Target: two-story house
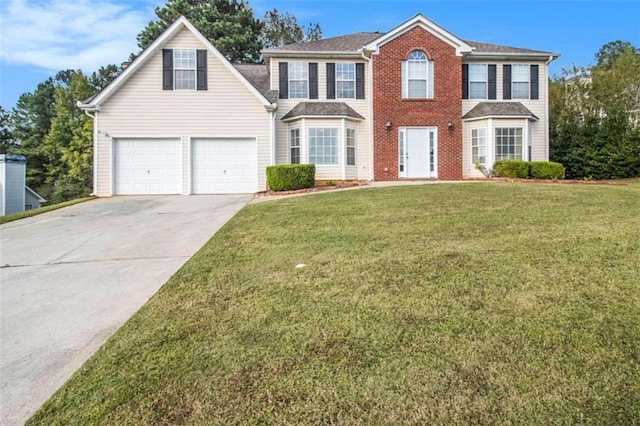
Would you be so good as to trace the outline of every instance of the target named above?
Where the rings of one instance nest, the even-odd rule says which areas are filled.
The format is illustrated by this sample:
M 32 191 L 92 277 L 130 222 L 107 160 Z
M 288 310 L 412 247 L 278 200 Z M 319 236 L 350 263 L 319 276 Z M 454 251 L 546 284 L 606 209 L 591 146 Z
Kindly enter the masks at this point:
M 119 194 L 180 194 L 253 192 L 266 189 L 265 167 L 272 164 L 315 163 L 317 180 L 459 179 L 481 175 L 474 166 L 479 163 L 491 168 L 495 160 L 509 158 L 540 160 L 548 159 L 548 110 L 547 65 L 558 56 L 552 53 L 462 40 L 419 14 L 387 33 L 359 33 L 263 50 L 264 65 L 231 65 L 184 17 L 179 18 L 116 79 L 98 95 L 78 105 L 94 117 L 94 192 L 100 196 Z

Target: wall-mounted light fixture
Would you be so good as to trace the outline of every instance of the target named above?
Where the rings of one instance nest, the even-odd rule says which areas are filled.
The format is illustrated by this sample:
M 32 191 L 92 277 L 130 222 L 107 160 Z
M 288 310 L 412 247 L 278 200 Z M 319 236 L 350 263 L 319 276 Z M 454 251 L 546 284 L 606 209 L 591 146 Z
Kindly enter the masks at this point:
M 386 131 L 387 130 L 391 130 L 392 126 L 392 122 L 391 120 L 387 120 L 385 124 Z
M 447 124 L 447 128 L 450 132 L 451 131 L 454 129 L 454 125 L 452 121 L 449 121 Z

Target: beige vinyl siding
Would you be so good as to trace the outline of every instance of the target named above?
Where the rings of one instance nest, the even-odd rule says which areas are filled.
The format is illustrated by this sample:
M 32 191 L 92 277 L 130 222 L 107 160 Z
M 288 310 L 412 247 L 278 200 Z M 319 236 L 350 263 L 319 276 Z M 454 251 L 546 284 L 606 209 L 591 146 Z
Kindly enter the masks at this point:
M 101 110 L 98 114 L 98 148 L 97 152 L 98 174 L 97 192 L 99 196 L 112 195 L 112 138 L 158 137 L 165 138 L 180 138 L 182 142 L 183 174 L 183 194 L 190 194 L 190 138 L 235 138 L 256 139 L 258 148 L 258 189 L 265 189 L 265 169 L 270 163 L 270 127 L 271 115 L 256 96 L 228 69 L 209 51 L 207 56 L 208 78 L 208 91 L 184 90 L 162 91 L 162 53 L 160 49 L 111 97 L 101 105 Z M 187 29 L 183 29 L 164 47 L 171 49 L 182 48 L 205 49 L 204 45 Z
M 369 179 L 370 139 L 369 120 L 371 96 L 370 90 L 371 86 L 369 79 L 368 62 L 359 57 L 355 57 L 351 59 L 324 59 L 275 58 L 271 60 L 270 68 L 271 74 L 271 87 L 275 90 L 279 90 L 279 63 L 301 61 L 318 63 L 318 99 L 277 99 L 278 107 L 276 121 L 276 164 L 285 164 L 289 162 L 289 153 L 288 128 L 300 125 L 301 120 L 297 120 L 295 124 L 282 122 L 281 118 L 285 115 L 299 103 L 308 101 L 313 102 L 344 102 L 366 119 L 358 122 L 349 121 L 350 125 L 357 129 L 356 156 L 356 167 L 350 166 L 347 179 L 358 180 L 365 180 Z M 365 64 L 365 99 L 326 99 L 326 66 L 327 62 L 352 62 Z M 334 176 L 327 166 L 317 166 L 317 179 L 322 180 L 328 179 L 335 180 L 342 180 L 342 164 Z M 314 124 L 314 128 L 321 126 Z M 334 122 L 328 118 L 328 122 Z
M 512 101 L 521 103 L 540 119 L 529 123 L 531 130 L 532 161 L 548 161 L 548 70 L 545 62 L 526 61 L 522 62 L 514 61 L 500 61 L 502 62 L 476 60 L 478 61 L 465 61 L 465 63 L 479 63 L 496 64 L 497 80 L 496 102 L 507 102 Z M 503 64 L 516 64 L 514 63 L 539 64 L 539 100 L 521 99 L 503 100 Z M 463 123 L 463 161 L 464 167 L 463 174 L 466 176 L 481 176 L 470 163 L 471 126 L 474 121 Z M 462 102 L 462 115 L 464 115 L 480 102 L 492 102 L 493 100 L 464 99 Z M 494 124 L 494 128 L 499 127 Z

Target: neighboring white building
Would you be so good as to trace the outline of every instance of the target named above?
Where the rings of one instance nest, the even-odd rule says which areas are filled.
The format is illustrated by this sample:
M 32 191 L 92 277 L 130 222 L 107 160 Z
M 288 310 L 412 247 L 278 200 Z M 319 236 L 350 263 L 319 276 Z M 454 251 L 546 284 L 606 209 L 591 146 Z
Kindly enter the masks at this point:
M 39 208 L 46 200 L 26 185 L 25 177 L 26 169 L 26 158 L 18 155 L 0 154 L 0 216 L 31 209 Z

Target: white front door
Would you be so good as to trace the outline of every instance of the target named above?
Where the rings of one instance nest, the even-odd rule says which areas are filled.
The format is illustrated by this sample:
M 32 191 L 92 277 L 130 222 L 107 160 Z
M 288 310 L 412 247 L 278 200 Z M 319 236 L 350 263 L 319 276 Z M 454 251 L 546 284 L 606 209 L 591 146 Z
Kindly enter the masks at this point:
M 437 177 L 437 133 L 436 128 L 401 128 L 399 138 L 399 177 L 412 178 L 433 178 Z
M 182 187 L 182 155 L 180 139 L 153 139 L 134 138 L 130 139 L 114 139 L 114 193 L 120 195 L 167 194 L 180 194 Z
M 192 193 L 197 194 L 246 193 L 255 193 L 258 189 L 258 171 L 256 139 L 192 139 Z

